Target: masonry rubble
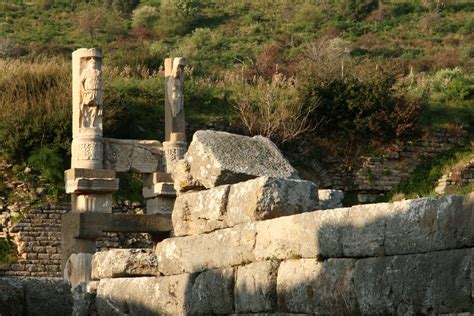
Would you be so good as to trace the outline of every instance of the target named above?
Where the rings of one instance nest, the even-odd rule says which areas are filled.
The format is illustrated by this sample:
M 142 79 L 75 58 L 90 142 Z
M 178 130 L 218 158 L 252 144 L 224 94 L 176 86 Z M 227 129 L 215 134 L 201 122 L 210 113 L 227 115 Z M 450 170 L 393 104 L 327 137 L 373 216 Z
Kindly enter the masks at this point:
M 122 277 L 99 276 L 107 266 L 100 258 L 108 255 L 96 253 L 97 262 L 94 282 L 98 282 L 95 303 L 99 313 L 118 315 L 126 312 L 132 315 L 174 314 L 304 313 L 336 314 L 353 313 L 371 314 L 446 313 L 472 312 L 474 308 L 472 289 L 474 282 L 472 271 L 474 252 L 474 193 L 464 196 L 448 196 L 321 210 L 316 194 L 316 186 L 291 174 L 291 178 L 278 178 L 265 174 L 272 166 L 249 179 L 245 176 L 229 176 L 223 184 L 218 181 L 220 174 L 232 174 L 233 170 L 222 165 L 209 163 L 199 175 L 200 190 L 181 191 L 173 210 L 173 223 L 176 236 L 159 242 L 154 251 L 157 267 L 152 277 L 148 271 L 140 274 L 131 274 L 124 269 L 114 272 Z M 184 157 L 188 166 L 188 176 L 204 159 L 189 159 L 190 155 Z M 212 148 L 202 148 L 201 155 L 211 162 L 216 155 Z M 141 265 L 129 256 L 129 266 Z M 176 181 L 183 178 L 181 174 L 173 174 L 176 187 Z M 257 144 L 251 139 L 247 139 L 253 146 Z

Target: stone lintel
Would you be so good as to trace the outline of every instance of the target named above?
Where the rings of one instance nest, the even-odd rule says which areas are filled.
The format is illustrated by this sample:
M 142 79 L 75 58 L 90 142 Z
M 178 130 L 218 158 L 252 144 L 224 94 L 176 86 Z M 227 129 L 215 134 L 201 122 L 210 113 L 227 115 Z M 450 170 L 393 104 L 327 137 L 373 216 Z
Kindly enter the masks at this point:
M 172 182 L 159 182 L 161 183 L 156 183 L 151 187 L 147 187 L 143 188 L 142 192 L 145 199 L 163 196 L 164 197 L 176 197 L 176 192 L 174 188 L 174 183 Z
M 167 233 L 172 230 L 172 224 L 170 219 L 160 214 L 143 215 L 141 214 L 113 214 L 88 212 L 84 213 L 75 213 L 71 212 L 62 215 L 62 219 L 63 225 L 68 226 L 68 229 L 75 239 L 95 239 L 101 236 L 103 232 L 130 233 L 148 233 L 152 234 Z

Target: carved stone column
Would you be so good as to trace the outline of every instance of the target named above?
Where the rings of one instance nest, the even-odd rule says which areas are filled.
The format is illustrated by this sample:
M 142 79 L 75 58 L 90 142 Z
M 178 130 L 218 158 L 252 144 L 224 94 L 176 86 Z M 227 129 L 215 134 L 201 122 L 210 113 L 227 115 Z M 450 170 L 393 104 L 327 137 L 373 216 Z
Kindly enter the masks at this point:
M 172 133 L 170 136 L 170 140 L 166 142 L 163 142 L 164 157 L 165 159 L 164 163 L 166 172 L 168 173 L 172 173 L 176 164 L 178 160 L 183 159 L 187 149 L 187 145 L 185 135 L 184 133 Z
M 103 146 L 102 137 L 103 133 L 102 120 L 102 54 L 100 49 L 94 48 L 89 49 L 85 48 L 81 48 L 73 52 L 72 57 L 73 117 L 73 136 L 72 147 L 71 168 L 101 169 L 103 158 Z
M 165 141 L 170 141 L 170 137 L 172 133 L 185 133 L 184 97 L 184 92 L 183 88 L 184 80 L 184 75 L 185 59 L 181 57 L 175 58 L 166 58 L 165 61 Z

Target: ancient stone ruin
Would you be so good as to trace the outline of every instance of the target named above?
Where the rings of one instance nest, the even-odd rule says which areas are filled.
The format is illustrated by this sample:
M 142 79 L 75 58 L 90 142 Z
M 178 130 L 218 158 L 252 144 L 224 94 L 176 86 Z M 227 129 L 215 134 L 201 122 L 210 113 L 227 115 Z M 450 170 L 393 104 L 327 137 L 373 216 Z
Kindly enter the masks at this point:
M 99 49 L 79 49 L 73 53 L 73 136 L 71 169 L 65 172 L 66 189 L 71 195 L 71 211 L 62 215 L 61 256 L 64 279 L 0 279 L 0 314 L 100 315 L 269 314 L 276 313 L 323 314 L 441 314 L 474 312 L 474 193 L 463 196 L 444 196 L 343 208 L 341 191 L 319 190 L 315 183 L 301 179 L 298 173 L 270 140 L 260 136 L 250 137 L 209 130 L 196 132 L 187 148 L 184 126 L 183 81 L 184 58 L 170 58 L 165 61 L 165 141 L 107 139 L 102 137 L 102 55 Z M 147 205 L 145 214 L 115 214 L 111 213 L 112 195 L 119 185 L 116 173 L 130 170 L 144 174 L 143 194 Z M 96 241 L 103 232 L 144 232 L 152 234 L 154 249 L 118 249 L 96 252 Z M 40 286 L 46 288 L 50 297 L 39 291 Z

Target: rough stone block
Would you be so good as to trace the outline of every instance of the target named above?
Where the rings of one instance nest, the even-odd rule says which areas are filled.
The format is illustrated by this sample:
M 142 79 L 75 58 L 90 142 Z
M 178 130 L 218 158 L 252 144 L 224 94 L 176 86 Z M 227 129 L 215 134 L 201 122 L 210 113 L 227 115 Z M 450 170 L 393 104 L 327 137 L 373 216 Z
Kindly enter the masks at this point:
M 473 249 L 460 249 L 420 254 L 361 259 L 356 262 L 354 277 L 357 300 L 363 314 L 393 315 L 459 313 L 473 310 L 471 294 L 472 285 Z
M 219 230 L 208 234 L 202 235 L 171 238 L 167 239 L 156 245 L 156 253 L 159 264 L 159 271 L 165 275 L 173 275 L 177 274 L 198 272 L 218 268 L 224 268 L 254 261 L 253 249 L 255 245 L 256 233 L 255 223 L 248 223 L 237 227 Z
M 323 262 L 319 262 L 313 259 L 300 259 L 298 260 L 290 260 L 282 262 L 278 271 L 277 285 L 278 301 L 279 310 L 292 313 L 331 314 L 348 314 L 357 310 L 353 281 L 355 259 L 330 259 Z
M 191 168 L 189 163 L 186 159 L 178 160 L 174 166 L 174 170 L 172 176 L 174 183 L 174 187 L 177 193 L 177 194 L 188 191 L 195 190 L 202 190 L 206 188 L 197 180 L 193 178 L 190 172 Z
M 230 188 L 228 184 L 208 190 L 187 193 L 177 197 L 174 206 L 172 216 L 173 226 L 174 232 L 176 236 L 195 235 L 226 227 L 225 219 L 227 199 Z
M 97 290 L 96 301 L 96 307 L 99 315 L 143 315 L 172 314 L 169 310 L 161 309 L 165 302 L 159 301 L 163 296 L 166 292 L 158 286 L 158 282 L 159 278 L 153 277 L 142 277 L 140 278 L 130 278 L 104 279 L 100 280 Z M 178 288 L 176 294 L 180 293 Z
M 189 289 L 186 296 L 186 306 L 187 312 L 191 315 L 204 315 L 231 314 L 234 310 L 234 268 L 228 268 L 226 269 L 216 269 L 203 272 L 197 275 L 188 285 Z
M 232 185 L 228 197 L 226 222 L 229 227 L 241 223 L 268 219 L 310 211 L 314 210 L 318 208 L 318 198 L 315 184 L 309 181 L 288 179 L 272 178 L 267 176 Z
M 21 281 L 15 278 L 0 278 L 0 315 L 9 315 L 20 316 L 25 315 L 24 298 L 24 287 Z
M 249 137 L 227 133 L 207 130 L 208 131 L 198 131 L 194 134 L 193 139 L 185 156 L 185 160 L 188 162 L 190 167 L 189 172 L 192 178 L 196 180 L 208 189 L 219 185 L 237 183 L 257 177 L 262 176 L 266 176 L 284 178 L 298 178 L 297 172 L 283 156 L 276 146 L 268 139 L 261 136 Z
M 259 222 L 257 225 L 257 239 L 254 252 L 257 260 L 279 259 L 283 260 L 291 258 L 316 258 L 321 256 L 328 257 L 342 257 L 342 247 L 341 240 L 347 217 L 348 209 L 337 209 L 328 211 L 317 211 L 300 214 Z
M 277 294 L 276 290 L 277 284 L 277 273 L 279 265 L 279 262 L 275 261 L 264 261 L 249 264 L 245 266 L 238 267 L 236 274 L 235 289 L 234 293 L 235 301 L 236 313 L 252 313 L 271 312 L 277 310 Z
M 138 276 L 145 276 L 156 275 L 158 272 L 158 263 L 156 257 L 151 249 L 113 249 L 111 250 L 95 253 L 92 260 L 92 278 L 97 279 L 123 277 Z
M 384 203 L 360 206 L 350 208 L 347 226 L 345 226 L 342 240 L 344 255 L 350 257 L 365 257 L 370 256 L 404 254 L 433 251 L 473 246 L 474 242 L 474 212 L 471 199 L 468 195 L 465 199 L 461 196 L 444 196 L 432 198 L 424 198 L 391 203 Z

